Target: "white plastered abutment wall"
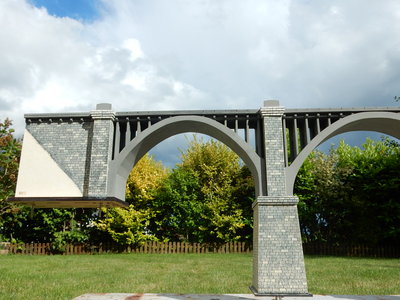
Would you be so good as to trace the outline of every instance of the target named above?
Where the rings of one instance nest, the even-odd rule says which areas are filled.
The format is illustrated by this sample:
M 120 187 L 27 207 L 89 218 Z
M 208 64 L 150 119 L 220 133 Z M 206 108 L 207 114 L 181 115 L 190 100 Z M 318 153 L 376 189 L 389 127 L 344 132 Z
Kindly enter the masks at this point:
M 25 130 L 17 183 L 16 192 L 16 197 L 82 197 L 82 192 L 75 183 L 55 161 L 51 156 L 38 142 L 29 131 Z

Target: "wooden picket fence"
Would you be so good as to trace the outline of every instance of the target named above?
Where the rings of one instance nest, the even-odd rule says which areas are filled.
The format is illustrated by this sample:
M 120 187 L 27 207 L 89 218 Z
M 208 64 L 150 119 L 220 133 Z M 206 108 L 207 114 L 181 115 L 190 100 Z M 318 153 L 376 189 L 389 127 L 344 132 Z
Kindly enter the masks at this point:
M 314 243 L 303 243 L 303 250 L 304 254 L 309 255 L 337 256 L 360 257 L 379 257 L 396 258 L 400 258 L 400 245 L 383 245 L 377 246 L 359 245 L 332 245 L 325 243 L 318 242 Z
M 5 249 L 6 249 L 8 254 L 39 255 L 60 254 L 67 255 L 109 253 L 152 253 L 156 254 L 171 253 L 242 253 L 251 253 L 252 249 L 252 245 L 244 242 L 232 242 L 224 244 L 207 244 L 178 242 L 147 242 L 142 245 L 137 247 L 122 247 L 111 244 L 102 244 L 97 246 L 89 245 L 67 245 L 62 249 L 53 249 L 51 243 L 39 243 L 17 244 L 8 244 Z
M 171 253 L 196 253 L 200 254 L 205 253 L 252 253 L 252 245 L 244 242 L 234 242 L 223 244 L 208 244 L 177 242 L 148 242 L 138 247 L 122 247 L 111 244 L 91 245 L 67 245 L 62 249 L 53 249 L 52 244 L 48 243 L 36 243 L 20 244 L 0 243 L 0 254 L 44 255 L 58 254 L 69 255 L 112 253 L 152 253 L 156 254 Z M 373 247 L 365 245 L 346 245 L 334 246 L 324 243 L 305 243 L 303 247 L 304 254 L 309 255 L 341 256 L 360 257 L 387 257 L 400 258 L 400 246 L 396 245 L 377 246 Z

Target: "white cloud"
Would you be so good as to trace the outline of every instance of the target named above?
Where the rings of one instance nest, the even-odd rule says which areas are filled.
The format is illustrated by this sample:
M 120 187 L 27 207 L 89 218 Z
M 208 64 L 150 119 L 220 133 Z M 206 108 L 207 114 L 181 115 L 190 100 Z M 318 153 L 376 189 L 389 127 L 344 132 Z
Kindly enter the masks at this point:
M 393 94 L 397 93 L 393 78 L 398 78 L 399 36 L 399 3 L 395 1 L 372 1 L 367 4 L 359 1 L 312 2 L 308 1 L 186 1 L 172 0 L 167 3 L 160 1 L 137 2 L 116 0 L 107 2 L 112 15 L 105 16 L 106 23 L 110 22 L 117 28 L 120 36 L 133 32 L 147 55 L 151 57 L 159 67 L 170 70 L 179 81 L 192 85 L 218 99 L 218 104 L 205 102 L 213 108 L 230 108 L 258 107 L 265 98 L 279 98 L 285 106 L 357 106 L 386 104 L 392 105 Z
M 38 9 L 22 0 L 5 0 L 0 3 L 0 77 L 0 100 L 1 118 L 10 117 L 14 120 L 18 132 L 22 133 L 23 121 L 23 113 L 39 112 L 84 111 L 92 110 L 97 102 L 112 102 L 117 110 L 146 110 L 167 108 L 171 109 L 181 105 L 187 108 L 186 101 L 189 96 L 198 101 L 204 95 L 194 87 L 180 82 L 167 72 L 161 72 L 153 62 L 147 58 L 141 47 L 140 41 L 129 35 L 124 36 L 119 40 L 101 39 L 101 27 L 106 26 L 103 20 L 96 24 L 83 24 L 73 19 L 50 16 L 45 9 Z
M 130 60 L 133 61 L 137 60 L 139 58 L 143 58 L 144 56 L 144 54 L 141 48 L 140 42 L 138 40 L 131 38 L 124 41 L 122 47 L 130 51 Z
M 254 0 L 244 1 L 182 0 L 158 1 L 101 0 L 100 17 L 92 23 L 83 23 L 73 19 L 50 16 L 45 9 L 35 8 L 25 0 L 1 0 L 0 5 L 0 118 L 10 117 L 15 120 L 21 133 L 23 125 L 23 113 L 59 111 L 91 111 L 98 102 L 111 102 L 116 110 L 200 109 L 257 108 L 267 98 L 278 98 L 286 107 L 312 107 L 394 105 L 393 96 L 400 94 L 398 85 L 400 70 L 400 2 L 393 0 L 383 2 L 375 0 L 369 2 L 340 0 L 327 2 Z

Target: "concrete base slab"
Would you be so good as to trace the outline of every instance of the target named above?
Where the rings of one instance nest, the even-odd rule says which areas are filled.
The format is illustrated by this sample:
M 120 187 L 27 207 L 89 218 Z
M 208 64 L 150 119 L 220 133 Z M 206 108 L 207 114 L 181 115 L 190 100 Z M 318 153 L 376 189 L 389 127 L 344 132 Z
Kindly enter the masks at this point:
M 282 297 L 268 296 L 256 296 L 252 294 L 225 294 L 221 295 L 205 294 L 154 294 L 148 293 L 144 294 L 124 293 L 102 293 L 97 294 L 85 294 L 72 299 L 75 300 L 276 300 Z M 306 298 L 300 297 L 285 296 L 283 300 L 303 300 L 307 299 L 314 300 L 400 300 L 400 295 L 381 295 L 383 296 L 375 295 L 314 295 Z

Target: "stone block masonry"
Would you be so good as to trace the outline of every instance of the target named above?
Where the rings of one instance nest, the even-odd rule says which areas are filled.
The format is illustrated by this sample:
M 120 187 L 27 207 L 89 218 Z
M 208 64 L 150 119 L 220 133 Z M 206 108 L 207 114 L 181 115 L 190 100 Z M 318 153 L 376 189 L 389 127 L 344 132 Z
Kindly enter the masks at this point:
M 88 190 L 88 196 L 93 197 L 106 198 L 107 196 L 108 171 L 110 162 L 112 158 L 114 127 L 115 112 L 111 111 L 111 106 L 98 105 L 97 110 L 92 112 L 91 114 L 93 121 L 93 136 L 91 140 L 91 147 L 90 172 Z
M 253 291 L 257 294 L 263 295 L 284 294 L 308 295 L 308 293 L 302 248 L 297 209 L 297 197 L 271 197 L 267 196 L 258 198 L 254 205 L 254 235 L 253 250 L 254 248 Z
M 298 199 L 294 196 L 286 196 L 286 185 L 282 120 L 284 109 L 280 107 L 278 101 L 266 101 L 264 106 L 261 110 L 264 125 L 265 151 L 265 176 L 267 183 L 267 196 L 259 196 L 253 205 L 254 215 L 253 254 L 253 284 L 251 288 L 256 295 L 308 295 L 307 285 L 301 239 L 297 207 Z
M 266 173 L 267 189 L 268 195 L 286 195 L 286 190 L 285 186 L 286 182 L 285 175 L 284 152 L 283 137 L 282 120 L 282 116 L 284 112 L 284 108 L 279 106 L 267 106 L 260 109 L 264 120 L 265 153 L 266 161 L 265 159 L 266 167 Z M 266 100 L 266 104 L 271 103 Z M 274 101 L 273 104 L 277 104 Z
M 93 111 L 89 114 L 75 117 L 66 117 L 60 114 L 58 119 L 51 115 L 47 119 L 45 115 L 41 119 L 27 117 L 26 129 L 49 156 L 52 161 L 69 177 L 80 191 L 82 197 L 97 198 L 107 198 L 108 167 L 112 157 L 112 148 L 114 129 L 114 113 L 109 106 L 99 105 L 97 110 Z M 47 196 L 46 191 L 42 190 L 43 196 Z M 37 174 L 46 170 L 36 170 Z
M 36 120 L 33 122 L 27 121 L 26 129 L 33 137 L 44 149 L 56 163 L 76 185 L 83 194 L 87 193 L 87 186 L 89 171 L 90 153 L 91 149 L 87 149 L 91 138 L 93 128 L 93 124 L 89 118 L 63 118 L 56 121 L 44 121 Z

